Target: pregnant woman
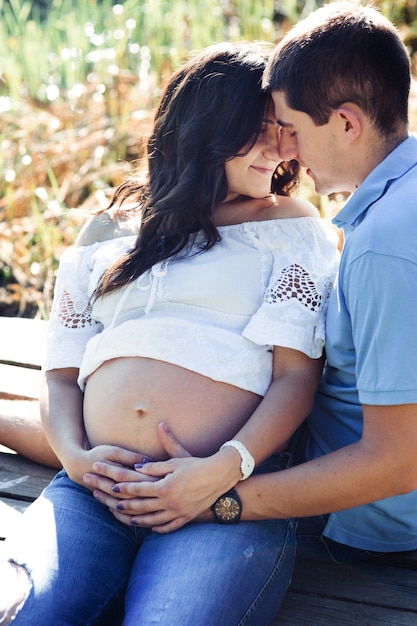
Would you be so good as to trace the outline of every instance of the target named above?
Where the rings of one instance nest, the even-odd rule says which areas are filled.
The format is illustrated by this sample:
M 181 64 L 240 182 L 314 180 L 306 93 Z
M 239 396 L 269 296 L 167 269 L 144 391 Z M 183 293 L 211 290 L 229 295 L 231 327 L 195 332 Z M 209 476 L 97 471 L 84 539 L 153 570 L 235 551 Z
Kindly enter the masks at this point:
M 272 458 L 309 413 L 321 373 L 326 301 L 337 267 L 336 239 L 309 203 L 288 197 L 296 183 L 297 165 L 280 163 L 278 130 L 269 95 L 261 89 L 266 54 L 258 46 L 225 44 L 204 50 L 172 76 L 161 98 L 149 141 L 143 183 L 139 172 L 116 191 L 110 208 L 87 223 L 74 246 L 63 253 L 50 323 L 42 405 L 46 434 L 64 468 L 23 516 L 22 525 L 6 543 L 0 573 L 1 600 L 2 624 L 82 625 L 157 624 L 163 625 L 270 624 L 288 585 L 294 554 L 294 529 L 292 520 L 252 522 L 231 526 L 227 508 L 216 507 L 217 524 L 188 524 L 178 531 L 164 535 L 118 521 L 82 482 L 96 461 L 109 461 L 130 470 L 147 458 L 166 459 L 157 434 L 158 424 L 165 420 L 192 454 L 207 458 L 207 468 L 232 487 L 255 472 L 274 467 Z M 213 503 L 223 494 L 213 490 Z

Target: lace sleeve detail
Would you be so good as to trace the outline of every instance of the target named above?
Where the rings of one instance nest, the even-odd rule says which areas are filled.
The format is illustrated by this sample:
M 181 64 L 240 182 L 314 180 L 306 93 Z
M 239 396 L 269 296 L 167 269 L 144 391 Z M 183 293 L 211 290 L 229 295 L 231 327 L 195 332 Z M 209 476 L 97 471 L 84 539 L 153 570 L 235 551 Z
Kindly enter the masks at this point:
M 56 316 L 59 321 L 64 327 L 76 330 L 81 329 L 98 324 L 98 322 L 92 319 L 92 307 L 89 301 L 87 303 L 82 300 L 77 302 L 72 299 L 70 293 L 64 288 L 63 288 L 56 306 Z
M 260 345 L 281 346 L 298 350 L 313 358 L 319 358 L 323 350 L 325 339 L 325 320 L 328 301 L 338 269 L 339 257 L 336 238 L 334 232 L 325 227 L 321 219 L 314 218 L 303 222 L 291 221 L 288 227 L 288 237 L 267 241 L 273 257 L 273 262 L 271 272 L 265 288 L 262 302 L 243 331 L 243 336 Z
M 306 354 L 313 359 L 321 356 L 324 345 L 325 333 L 325 314 L 332 283 L 329 276 L 313 274 L 300 265 L 294 264 L 283 268 L 278 276 L 273 278 L 265 293 L 263 303 L 244 330 L 244 336 L 258 344 L 274 345 L 296 349 Z
M 68 248 L 62 256 L 56 282 L 53 304 L 49 321 L 44 369 L 47 370 L 66 367 L 80 367 L 86 344 L 89 339 L 102 329 L 102 324 L 92 317 L 92 308 L 90 299 L 93 289 L 91 282 L 91 253 L 94 247 Z
M 296 264 L 283 268 L 280 276 L 268 289 L 265 295 L 265 303 L 272 304 L 287 303 L 295 299 L 308 310 L 314 313 L 319 312 L 323 304 L 323 297 L 327 296 L 331 284 L 329 280 L 322 292 L 305 269 Z

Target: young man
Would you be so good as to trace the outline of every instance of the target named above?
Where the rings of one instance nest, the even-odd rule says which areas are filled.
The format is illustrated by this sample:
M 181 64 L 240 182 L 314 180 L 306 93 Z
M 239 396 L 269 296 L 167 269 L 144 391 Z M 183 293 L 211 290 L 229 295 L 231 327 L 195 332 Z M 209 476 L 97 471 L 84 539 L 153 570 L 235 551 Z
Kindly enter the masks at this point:
M 317 193 L 349 192 L 353 195 L 334 221 L 344 230 L 345 240 L 338 282 L 329 302 L 327 322 L 326 364 L 314 409 L 310 415 L 302 462 L 283 471 L 255 476 L 238 483 L 233 496 L 237 520 L 297 517 L 310 533 L 312 521 L 321 542 L 326 542 L 338 559 L 342 550 L 355 558 L 371 552 L 407 551 L 417 548 L 417 334 L 415 299 L 417 280 L 417 138 L 408 135 L 409 58 L 394 26 L 374 9 L 335 2 L 316 11 L 290 31 L 275 51 L 266 70 L 265 83 L 271 90 L 281 134 L 280 155 L 284 160 L 297 159 L 314 181 Z M 138 496 L 129 503 L 124 498 L 122 520 L 157 527 L 160 533 L 175 529 L 210 507 L 213 501 L 213 481 L 221 472 L 207 471 L 211 460 L 173 459 L 165 463 L 145 465 L 143 472 L 168 478 L 152 483 L 131 483 L 128 490 L 118 488 L 122 497 Z M 185 455 L 174 436 L 161 429 L 161 437 L 172 457 Z M 89 476 L 90 484 L 109 492 L 105 479 Z M 117 471 L 100 469 L 101 473 L 117 481 Z M 103 501 L 114 507 L 117 501 L 102 494 Z M 224 456 L 224 477 L 229 460 Z M 300 454 L 300 442 L 294 447 Z
M 417 326 L 415 316 L 415 287 L 417 283 L 417 139 L 408 135 L 409 58 L 394 27 L 374 9 L 335 3 L 318 10 L 291 31 L 272 57 L 264 79 L 273 93 L 277 120 L 281 127 L 280 155 L 284 160 L 297 159 L 314 181 L 317 193 L 352 192 L 351 199 L 333 221 L 344 231 L 345 240 L 337 286 L 329 302 L 326 335 L 327 363 L 314 407 L 308 421 L 309 431 L 305 456 L 310 461 L 282 474 L 257 479 L 240 490 L 244 511 L 253 516 L 287 515 L 296 517 L 332 513 L 323 519 L 325 536 L 340 544 L 380 552 L 417 549 L 417 454 Z

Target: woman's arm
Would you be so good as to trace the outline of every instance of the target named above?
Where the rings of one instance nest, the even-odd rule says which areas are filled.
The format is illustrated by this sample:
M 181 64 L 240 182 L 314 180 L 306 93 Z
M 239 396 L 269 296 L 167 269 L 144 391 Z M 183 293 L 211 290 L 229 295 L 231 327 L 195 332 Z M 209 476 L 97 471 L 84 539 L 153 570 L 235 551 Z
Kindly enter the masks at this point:
M 241 478 L 239 453 L 233 448 L 228 447 L 205 459 L 187 458 L 147 464 L 138 470 L 143 475 L 161 478 L 156 482 L 139 482 L 134 473 L 105 464 L 96 464 L 94 468 L 95 474 L 85 477 L 89 486 L 96 489 L 95 495 L 101 501 L 115 510 L 115 514 L 121 521 L 152 527 L 159 532 L 167 532 L 177 529 L 204 511 L 222 494 L 238 483 Z M 251 453 L 258 464 L 285 446 L 289 438 L 310 412 L 320 378 L 322 367 L 322 359 L 311 359 L 301 352 L 286 348 L 277 347 L 274 351 L 273 381 L 266 395 L 243 428 L 234 437 L 243 443 Z M 118 483 L 111 494 L 107 489 L 106 479 L 111 479 Z
M 48 333 L 47 355 L 40 399 L 41 418 L 45 434 L 52 448 L 71 478 L 78 483 L 83 484 L 82 475 L 91 470 L 93 461 L 105 460 L 130 466 L 141 460 L 144 456 L 113 446 L 101 446 L 91 450 L 85 432 L 83 418 L 83 394 L 77 383 L 78 369 L 87 342 L 101 328 L 91 317 L 89 298 L 91 263 L 89 256 L 89 249 L 94 244 L 127 235 L 136 234 L 133 218 L 129 221 L 113 219 L 111 213 L 105 212 L 91 218 L 84 226 L 78 236 L 70 255 L 62 258 L 58 274 Z
M 240 441 L 250 450 L 257 464 L 286 447 L 291 436 L 309 414 L 313 406 L 314 399 L 320 380 L 323 364 L 323 358 L 311 359 L 300 351 L 281 347 L 274 347 L 273 377 L 271 385 L 266 395 L 251 417 L 234 437 Z
M 78 368 L 63 368 L 47 371 L 44 376 L 41 391 L 40 400 L 41 418 L 45 434 L 52 448 L 70 477 L 74 481 L 85 486 L 83 479 L 84 474 L 91 471 L 94 462 L 105 462 L 133 468 L 134 464 L 143 462 L 143 455 L 137 452 L 109 445 L 90 448 L 84 428 L 83 417 L 83 395 L 77 383 Z M 108 490 L 113 486 L 114 482 L 109 480 L 107 485 Z
M 41 419 L 46 436 L 51 446 L 64 466 L 67 465 L 68 457 L 71 458 L 71 454 L 88 448 L 82 417 L 83 395 L 77 383 L 78 368 L 63 368 L 45 372 L 42 382 L 40 400 Z M 71 471 L 71 462 L 67 469 Z

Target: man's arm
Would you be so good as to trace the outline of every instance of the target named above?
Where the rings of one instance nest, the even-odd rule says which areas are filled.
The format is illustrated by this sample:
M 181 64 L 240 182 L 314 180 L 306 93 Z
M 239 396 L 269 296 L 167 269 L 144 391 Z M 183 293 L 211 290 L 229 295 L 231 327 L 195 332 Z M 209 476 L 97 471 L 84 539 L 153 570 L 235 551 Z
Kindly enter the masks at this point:
M 236 486 L 243 505 L 242 520 L 253 520 L 308 516 L 328 513 L 361 505 L 373 501 L 410 492 L 417 487 L 417 404 L 394 406 L 364 406 L 364 431 L 361 440 L 332 453 L 289 469 L 267 474 L 256 475 Z M 176 492 L 176 483 L 162 482 L 163 490 L 157 484 L 144 486 L 142 505 L 135 518 L 135 524 L 152 527 L 159 532 L 169 532 L 182 525 L 180 520 L 214 521 L 206 496 L 206 491 L 202 492 L 201 500 L 187 497 L 187 481 L 182 480 L 182 494 Z M 172 457 L 171 461 L 151 464 L 162 468 L 172 464 L 186 476 L 187 467 L 189 472 L 198 471 L 198 464 L 205 459 L 184 459 L 187 453 L 170 430 L 161 426 L 159 430 L 161 440 Z M 128 515 L 124 521 L 128 522 Z
M 337 451 L 285 471 L 253 477 L 237 488 L 243 504 L 242 519 L 249 520 L 272 518 L 301 517 L 328 513 L 358 506 L 373 501 L 396 495 L 407 493 L 417 488 L 417 404 L 393 406 L 363 406 L 364 430 L 360 441 Z

